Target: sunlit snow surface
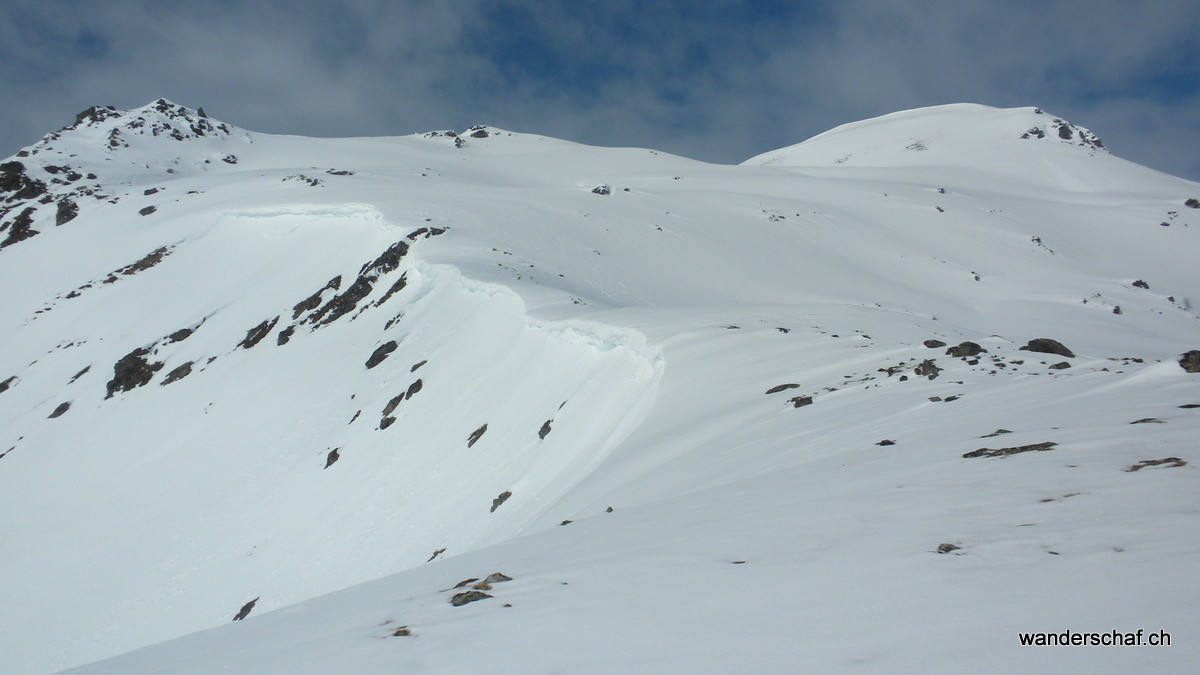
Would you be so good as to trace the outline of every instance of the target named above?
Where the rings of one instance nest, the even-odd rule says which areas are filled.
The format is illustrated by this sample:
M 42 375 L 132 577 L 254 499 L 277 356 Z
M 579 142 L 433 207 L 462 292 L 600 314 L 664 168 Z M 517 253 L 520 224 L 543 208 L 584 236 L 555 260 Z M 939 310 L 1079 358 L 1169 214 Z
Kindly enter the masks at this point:
M 491 128 L 394 138 L 318 139 L 252 134 L 165 102 L 78 125 L 15 159 L 62 197 L 45 166 L 70 165 L 101 194 L 75 196 L 79 216 L 55 226 L 55 203 L 31 201 L 34 235 L 0 249 L 0 537 L 0 671 L 32 674 L 88 664 L 84 672 L 763 672 L 1188 668 L 1200 659 L 1197 433 L 1200 378 L 1176 364 L 1181 353 L 1200 348 L 1200 210 L 1186 206 L 1200 186 L 1113 157 L 1087 131 L 1040 111 L 958 105 L 903 112 L 846 126 L 735 166 L 710 165 L 650 150 L 597 148 Z M 1168 631 L 1171 647 L 1021 647 L 1018 631 Z M 455 583 L 495 572 L 513 577 L 485 591 L 495 597 L 452 607 Z M 116 386 L 114 366 L 136 351 L 150 367 L 139 386 Z M 1060 340 L 1075 357 L 1020 350 L 1034 337 Z M 964 459 L 965 452 L 1047 443 L 1050 450 Z M 988 351 L 963 359 L 945 353 L 966 340 Z M 928 358 L 941 370 L 934 379 L 913 372 Z M 257 597 L 245 621 L 231 619 Z

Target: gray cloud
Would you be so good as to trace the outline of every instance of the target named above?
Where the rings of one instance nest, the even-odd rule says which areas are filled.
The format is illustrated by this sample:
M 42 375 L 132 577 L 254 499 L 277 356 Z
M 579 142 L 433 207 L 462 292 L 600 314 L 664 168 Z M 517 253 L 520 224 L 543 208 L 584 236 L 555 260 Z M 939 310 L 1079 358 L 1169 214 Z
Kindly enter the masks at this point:
M 734 162 L 772 148 L 794 143 L 838 124 L 907 108 L 966 100 L 1001 106 L 1037 105 L 1095 130 L 1117 154 L 1167 172 L 1200 179 L 1200 161 L 1192 151 L 1200 142 L 1200 10 L 1191 2 L 982 2 L 760 1 L 552 3 L 519 0 L 260 2 L 203 2 L 108 0 L 102 3 L 9 0 L 0 9 L 0 154 L 6 155 L 71 120 L 75 112 L 95 103 L 134 107 L 161 96 L 205 109 L 228 122 L 259 131 L 313 135 L 390 135 L 484 123 L 598 144 L 649 146 L 709 161 Z

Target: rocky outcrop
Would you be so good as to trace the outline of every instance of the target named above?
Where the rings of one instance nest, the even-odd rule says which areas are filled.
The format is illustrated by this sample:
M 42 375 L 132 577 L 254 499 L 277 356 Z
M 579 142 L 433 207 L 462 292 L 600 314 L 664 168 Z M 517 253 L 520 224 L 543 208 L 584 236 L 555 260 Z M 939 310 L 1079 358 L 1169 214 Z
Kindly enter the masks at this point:
M 272 319 L 266 320 L 248 330 L 243 340 L 239 343 L 238 348 L 249 349 L 253 347 L 263 340 L 271 331 L 278 322 L 280 317 L 277 316 Z
M 190 374 L 191 374 L 194 362 L 188 361 L 173 369 L 166 375 L 160 386 L 164 386 L 182 379 Z
M 1200 373 L 1200 350 L 1191 350 L 1182 355 L 1178 363 L 1187 373 Z
M 366 368 L 371 369 L 383 362 L 391 353 L 397 349 L 397 342 L 392 339 L 377 348 L 368 359 L 365 364 Z
M 1019 349 L 1023 350 L 1041 353 L 1055 354 L 1071 358 L 1075 357 L 1074 353 L 1061 343 L 1053 339 L 1047 338 L 1037 338 L 1031 340 L 1024 346 Z
M 495 512 L 498 507 L 500 506 L 512 496 L 512 491 L 504 491 L 493 500 L 490 510 L 490 512 Z
M 941 368 L 936 365 L 933 359 L 925 359 L 914 368 L 914 373 L 919 376 L 924 376 L 931 380 L 936 378 L 941 371 Z
M 1049 122 L 1034 126 L 1021 134 L 1020 139 L 1056 139 L 1061 142 L 1077 145 L 1093 150 L 1107 151 L 1101 139 L 1088 129 L 1078 126 L 1060 118 L 1054 118 Z
M 235 621 L 240 621 L 245 619 L 252 610 L 260 598 L 257 597 L 244 605 L 242 607 L 232 620 Z
M 973 357 L 987 351 L 978 344 L 970 341 L 965 341 L 957 345 L 946 350 L 947 355 L 957 358 Z
M 150 354 L 150 350 L 146 348 L 138 348 L 123 357 L 114 364 L 114 376 L 107 384 L 107 398 L 111 398 L 116 392 L 125 392 L 149 383 L 153 376 L 165 365 L 161 362 L 153 362 L 145 358 Z
M 1021 446 L 1017 446 L 997 449 L 983 448 L 963 454 L 963 458 L 990 457 L 1000 457 L 1027 452 L 1036 451 L 1047 451 L 1058 444 L 1054 442 L 1043 442 Z
M 488 425 L 485 423 L 469 435 L 468 440 L 468 448 L 472 447 L 482 436 L 487 431 Z
M 470 590 L 453 595 L 451 599 L 451 604 L 456 607 L 480 600 L 491 598 L 495 596 L 477 590 Z

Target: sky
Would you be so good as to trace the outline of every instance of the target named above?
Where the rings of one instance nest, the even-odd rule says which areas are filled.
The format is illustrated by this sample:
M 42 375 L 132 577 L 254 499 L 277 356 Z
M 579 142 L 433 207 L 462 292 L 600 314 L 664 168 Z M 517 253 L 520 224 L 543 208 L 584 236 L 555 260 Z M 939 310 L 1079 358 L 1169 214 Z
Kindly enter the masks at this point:
M 1090 129 L 1118 156 L 1191 180 L 1200 180 L 1200 6 L 1195 0 L 1110 1 L 844 0 L 595 0 L 586 3 L 543 0 L 190 0 L 2 0 L 0 8 L 0 155 L 6 156 L 73 121 L 75 113 L 96 104 L 130 108 L 164 97 L 240 127 L 262 132 L 322 136 L 397 135 L 486 124 L 598 145 L 650 147 L 710 162 L 736 163 L 767 150 L 790 145 L 841 124 L 909 108 L 964 101 L 1003 107 L 1036 106 Z

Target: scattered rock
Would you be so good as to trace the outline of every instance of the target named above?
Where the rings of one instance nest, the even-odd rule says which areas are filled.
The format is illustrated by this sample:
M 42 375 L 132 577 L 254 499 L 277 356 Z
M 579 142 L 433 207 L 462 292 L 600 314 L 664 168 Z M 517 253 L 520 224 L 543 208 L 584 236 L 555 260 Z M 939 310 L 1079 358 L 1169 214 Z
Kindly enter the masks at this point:
M 410 399 L 417 393 L 421 390 L 423 386 L 423 381 L 420 379 L 416 379 L 407 389 L 405 395 L 406 400 Z
M 114 366 L 114 378 L 107 383 L 107 398 L 111 398 L 118 391 L 125 392 L 146 384 L 152 379 L 153 375 L 165 365 L 161 362 L 151 362 L 146 357 L 151 352 L 146 348 L 138 348 L 121 358 Z
M 572 523 L 574 521 L 570 520 L 562 520 L 564 521 L 560 522 L 560 526 L 564 526 Z
M 1049 450 L 1058 444 L 1054 442 L 1043 442 L 1027 445 L 996 449 L 983 448 L 963 454 L 963 458 L 986 457 L 1001 457 L 1025 452 L 1036 451 L 1045 451 Z
M 167 336 L 166 343 L 173 343 L 185 340 L 193 334 L 193 329 L 188 328 L 184 328 L 174 332 Z
M 488 425 L 485 423 L 469 435 L 468 440 L 468 448 L 472 447 L 482 436 L 486 432 Z
M 339 275 L 331 279 L 323 288 L 304 300 L 296 304 L 293 308 L 293 320 L 297 319 L 302 314 L 313 310 L 320 306 L 321 297 L 324 292 L 328 290 L 336 290 L 340 288 L 342 277 Z
M 999 428 L 993 432 L 980 437 L 981 438 L 989 438 L 998 436 L 1004 434 L 1013 433 L 1012 431 L 1004 428 Z
M 389 289 L 375 304 L 375 306 L 379 306 L 383 304 L 388 300 L 396 293 L 405 288 L 407 284 L 407 272 L 405 272 L 397 279 Z
M 1178 363 L 1187 373 L 1200 373 L 1200 350 L 1191 350 L 1182 355 Z
M 764 393 L 768 395 L 776 393 L 790 389 L 799 388 L 801 385 L 794 383 L 788 383 L 775 386 L 769 389 Z
M 1178 406 L 1178 408 L 1185 409 L 1193 409 L 1200 408 L 1200 403 L 1194 403 L 1190 404 L 1183 404 Z M 3 388 L 0 388 L 0 391 L 3 391 Z
M 427 363 L 427 360 L 423 360 L 413 365 L 410 369 L 410 372 L 414 372 L 421 367 Z
M 451 600 L 451 604 L 456 607 L 464 605 L 473 602 L 485 599 L 492 598 L 493 596 L 478 590 L 472 590 L 460 593 L 453 596 Z
M 35 207 L 26 207 L 12 220 L 6 223 L 0 223 L 0 230 L 8 227 L 8 233 L 6 237 L 0 244 L 0 249 L 32 237 L 41 232 L 32 228 L 33 219 L 32 216 L 35 211 Z
M 251 612 L 259 598 L 256 598 L 245 604 L 239 611 L 233 619 L 233 621 L 242 621 Z
M 427 560 L 427 562 L 431 562 L 447 550 L 443 547 L 438 549 L 433 552 L 431 556 Z
M 355 309 L 360 301 L 370 294 L 379 276 L 395 270 L 409 250 L 408 244 L 403 241 L 397 241 L 373 261 L 365 264 L 360 269 L 359 275 L 355 280 L 344 292 L 336 295 L 305 320 L 319 327 L 327 325 Z
M 479 578 L 468 578 L 470 579 L 463 580 L 455 584 L 452 588 L 455 589 L 462 588 L 472 583 L 479 581 Z
M 885 439 L 876 443 L 877 446 L 890 446 L 895 445 L 895 441 L 889 439 Z
M 396 418 L 392 416 L 386 416 L 381 419 L 379 426 L 379 430 L 384 430 L 391 426 L 396 420 Z
M 1165 421 L 1157 418 L 1143 418 L 1132 422 L 1129 424 L 1143 424 L 1148 423 L 1165 424 Z
M 266 320 L 254 327 L 248 330 L 245 337 L 238 345 L 239 348 L 249 349 L 261 342 L 270 332 L 278 322 L 280 317 L 277 316 L 272 319 Z
M 72 383 L 76 381 L 85 374 L 90 371 L 91 366 L 88 365 L 74 375 L 68 383 Z
M 383 362 L 391 353 L 397 349 L 397 345 L 396 341 L 392 340 L 383 344 L 376 349 L 366 362 L 366 368 L 371 369 Z
M 608 506 L 605 511 L 607 513 L 611 513 L 613 512 L 613 508 L 610 506 Z
M 1193 198 L 1188 198 L 1184 203 L 1185 207 L 1194 208 L 1200 209 L 1200 200 Z
M 511 491 L 506 491 L 501 493 L 498 497 L 493 500 L 490 512 L 495 512 L 498 507 L 500 506 L 511 497 L 512 493 Z
M 1124 471 L 1131 472 L 1135 472 L 1147 467 L 1154 466 L 1179 467 L 1185 466 L 1188 462 L 1176 457 L 1169 457 L 1167 458 L 1152 460 L 1145 460 L 1129 467 Z
M 490 584 L 511 581 L 512 578 L 500 572 L 494 572 L 487 576 L 483 581 Z
M 328 453 L 326 463 L 323 468 L 326 469 L 333 465 L 340 458 L 339 449 L 335 448 Z
M 17 381 L 17 377 L 14 375 L 0 382 L 0 393 L 1 393 L 7 390 Z
M 591 192 L 599 195 L 606 196 L 611 195 L 612 190 L 609 185 L 599 185 L 592 189 Z
M 159 386 L 164 386 L 177 381 L 188 375 L 192 372 L 193 361 L 189 361 L 176 367 L 169 372 Z
M 1067 362 L 1063 361 L 1049 366 L 1049 369 L 1056 370 L 1060 370 L 1070 368 L 1071 364 Z
M 809 405 L 813 403 L 813 398 L 810 396 L 797 396 L 788 400 L 793 404 L 794 408 L 797 408 Z
M 942 341 L 934 339 L 930 339 L 923 342 L 924 346 L 928 348 L 940 348 L 946 346 L 946 343 Z
M 3 200 L 11 202 L 34 199 L 46 193 L 47 187 L 45 183 L 27 175 L 23 164 L 18 161 L 11 161 L 0 164 L 0 196 L 9 193 Z
M 931 380 L 936 378 L 941 371 L 941 368 L 937 367 L 933 359 L 926 359 L 914 368 L 914 373 L 919 376 L 925 376 Z
M 1135 280 L 1132 284 L 1132 286 L 1148 290 L 1150 288 L 1147 282 L 1140 280 Z
M 172 247 L 161 247 L 149 253 L 141 259 L 135 262 L 125 266 L 113 272 L 103 283 L 111 283 L 117 281 L 117 275 L 126 276 L 130 276 L 154 267 L 172 252 Z
M 399 637 L 402 636 L 412 636 L 413 634 L 408 626 L 400 626 L 393 631 L 390 635 Z
M 68 198 L 63 198 L 58 202 L 56 212 L 56 226 L 60 226 L 74 219 L 78 214 L 78 205 L 73 201 Z
M 291 325 L 280 331 L 277 337 L 277 345 L 281 346 L 288 343 L 296 330 L 296 325 Z
M 540 429 L 538 433 L 539 439 L 543 439 L 550 433 L 551 429 L 551 422 L 553 421 L 552 419 L 544 422 Z
M 152 214 L 156 211 L 156 207 L 152 205 L 143 208 L 139 210 L 139 215 L 146 216 Z
M 68 401 L 60 404 L 56 408 L 48 417 L 48 419 L 53 419 L 59 417 L 63 414 L 68 411 L 72 403 Z
M 1038 338 L 1029 341 L 1026 345 L 1020 348 L 1022 350 L 1043 353 L 1055 354 L 1071 358 L 1076 357 L 1071 351 L 1061 343 L 1055 340 L 1047 338 Z
M 988 351 L 976 343 L 969 341 L 964 341 L 958 345 L 947 349 L 946 354 L 956 358 L 977 356 L 978 354 Z
M 381 414 L 385 417 L 389 416 L 405 398 L 406 394 L 402 393 L 390 399 L 383 409 Z
M 937 548 L 937 553 L 942 554 L 946 554 L 952 552 L 956 550 L 961 550 L 961 547 L 952 543 L 941 543 Z

